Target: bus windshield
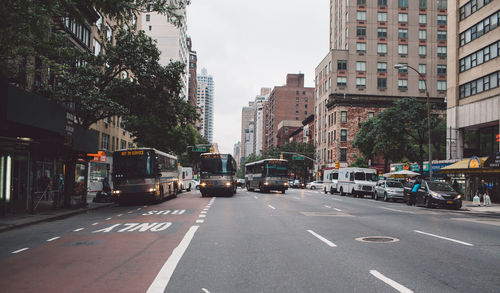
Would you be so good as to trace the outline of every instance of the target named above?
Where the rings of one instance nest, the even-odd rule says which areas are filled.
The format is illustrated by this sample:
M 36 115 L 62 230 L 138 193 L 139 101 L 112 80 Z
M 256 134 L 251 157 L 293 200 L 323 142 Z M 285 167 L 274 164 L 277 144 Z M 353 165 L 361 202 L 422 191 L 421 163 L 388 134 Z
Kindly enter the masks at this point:
M 153 159 L 151 153 L 147 152 L 142 152 L 142 154 L 134 155 L 121 155 L 121 153 L 117 153 L 113 159 L 113 173 L 116 178 L 141 178 L 150 177 L 154 176 Z
M 201 172 L 213 174 L 230 174 L 234 172 L 234 168 L 229 156 L 227 155 L 212 154 L 210 155 L 202 155 L 201 160 Z
M 285 177 L 288 175 L 287 166 L 285 162 L 268 162 L 266 165 L 266 176 L 269 177 Z

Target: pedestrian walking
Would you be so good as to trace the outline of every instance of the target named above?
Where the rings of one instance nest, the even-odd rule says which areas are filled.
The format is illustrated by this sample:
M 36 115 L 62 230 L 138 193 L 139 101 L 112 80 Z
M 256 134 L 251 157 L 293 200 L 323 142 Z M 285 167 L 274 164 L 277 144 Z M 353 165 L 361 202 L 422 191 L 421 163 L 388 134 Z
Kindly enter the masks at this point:
M 416 201 L 417 193 L 422 183 L 420 178 L 417 178 L 414 184 L 410 193 L 410 205 L 416 205 Z

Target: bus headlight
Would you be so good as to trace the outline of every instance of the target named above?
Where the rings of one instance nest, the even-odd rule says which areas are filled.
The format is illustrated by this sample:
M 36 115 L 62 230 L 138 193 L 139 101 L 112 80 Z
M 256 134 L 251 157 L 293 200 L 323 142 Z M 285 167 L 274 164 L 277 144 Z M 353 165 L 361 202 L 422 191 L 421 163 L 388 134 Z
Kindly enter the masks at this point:
M 120 196 L 121 191 L 119 190 L 113 190 L 112 193 L 113 194 L 118 196 L 119 194 Z
M 201 182 L 200 185 L 202 187 L 206 187 L 207 185 L 207 183 L 205 182 Z
M 151 192 L 156 192 L 156 188 L 150 188 L 149 187 L 148 192 L 153 193 Z
M 231 186 L 231 182 L 226 182 L 225 186 L 226 184 L 226 187 L 230 187 Z
M 288 186 L 288 183 L 286 182 L 283 184 L 286 186 Z
M 270 184 L 268 182 L 264 182 L 264 186 L 265 184 L 266 186 Z

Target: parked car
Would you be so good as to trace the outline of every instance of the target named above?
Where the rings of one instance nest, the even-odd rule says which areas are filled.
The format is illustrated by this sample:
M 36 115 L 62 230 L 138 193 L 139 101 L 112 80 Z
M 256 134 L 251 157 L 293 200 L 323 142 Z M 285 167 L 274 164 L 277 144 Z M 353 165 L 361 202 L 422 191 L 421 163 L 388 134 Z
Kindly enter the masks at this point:
M 237 182 L 237 187 L 239 187 L 243 188 L 245 185 L 245 179 L 238 179 Z
M 312 181 L 314 182 L 310 182 L 306 184 L 306 188 L 309 189 L 313 190 L 318 189 L 322 190 L 324 187 L 323 181 Z
M 416 205 L 423 205 L 428 208 L 431 208 L 435 206 L 440 207 L 450 207 L 454 209 L 460 209 L 462 206 L 462 195 L 454 190 L 450 184 L 444 182 L 434 181 L 430 181 L 422 180 L 422 184 L 417 192 L 416 199 Z M 413 185 L 404 188 L 404 199 L 407 204 L 411 203 L 410 202 L 410 193 Z
M 294 180 L 293 180 L 290 186 L 293 188 L 304 188 L 305 186 L 306 185 L 302 182 L 299 181 L 301 180 L 296 179 Z
M 375 187 L 374 195 L 373 199 L 378 200 L 381 196 L 384 201 L 395 200 L 404 200 L 404 187 L 402 183 L 398 181 L 392 180 L 380 180 Z

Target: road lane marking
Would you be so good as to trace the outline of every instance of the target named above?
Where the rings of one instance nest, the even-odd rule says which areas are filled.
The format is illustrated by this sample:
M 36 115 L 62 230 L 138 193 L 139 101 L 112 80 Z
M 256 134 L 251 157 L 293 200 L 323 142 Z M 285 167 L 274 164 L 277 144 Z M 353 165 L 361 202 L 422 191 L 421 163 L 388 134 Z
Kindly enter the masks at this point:
M 202 214 L 206 214 L 208 212 L 204 210 L 200 212 Z
M 203 288 L 202 287 L 202 291 L 205 293 L 210 293 L 207 289 Z
M 269 208 L 270 206 L 270 208 L 275 210 L 276 208 L 271 205 L 268 205 Z
M 148 289 L 147 292 L 150 293 L 164 292 L 174 272 L 176 267 L 184 253 L 188 247 L 190 243 L 193 238 L 195 233 L 200 226 L 195 225 L 191 226 L 179 244 L 173 251 Z
M 118 214 L 117 217 L 120 217 L 124 214 Z
M 204 220 L 203 219 L 200 219 L 196 220 L 196 223 L 204 223 Z
M 487 224 L 491 225 L 500 226 L 500 220 L 496 219 L 491 219 L 473 218 L 451 218 L 451 220 L 465 221 L 480 224 Z
M 94 226 L 99 224 L 100 223 L 96 222 L 92 224 Z
M 134 211 L 128 211 L 130 212 L 126 212 L 129 214 L 130 214 Z
M 110 217 L 105 220 L 111 220 L 113 218 Z
M 333 209 L 340 212 L 343 210 L 336 208 Z
M 330 199 L 337 201 L 343 201 L 341 199 L 333 198 Z
M 300 200 L 300 198 L 298 197 L 294 197 L 294 199 Z
M 474 246 L 473 244 L 461 241 L 454 239 L 441 236 L 425 232 L 417 230 L 414 230 L 414 232 L 430 236 L 446 240 L 454 242 L 468 246 Z
M 28 248 L 24 248 L 11 252 L 12 254 L 16 254 L 23 251 L 30 249 Z
M 137 210 L 141 210 L 143 208 L 137 208 Z
M 401 213 L 405 213 L 414 214 L 414 212 L 407 211 L 396 209 L 384 207 L 379 207 L 379 208 L 388 210 L 393 211 L 399 212 Z
M 54 237 L 45 241 L 50 242 L 60 238 L 59 236 L 55 237 Z
M 325 205 L 324 206 L 324 207 L 329 208 L 331 208 L 331 206 Z
M 258 199 L 258 197 L 256 196 L 252 196 L 256 199 Z
M 374 276 L 379 279 L 383 281 L 385 283 L 389 285 L 400 292 L 405 293 L 413 293 L 413 291 L 400 284 L 393 280 L 389 278 L 388 278 L 376 270 L 370 270 L 369 272 Z
M 72 231 L 77 232 L 82 230 L 85 228 L 79 228 Z
M 207 216 L 205 214 L 201 214 L 200 213 L 199 218 L 204 218 Z
M 318 234 L 311 230 L 306 230 L 310 233 L 331 247 L 337 247 L 337 245 Z

